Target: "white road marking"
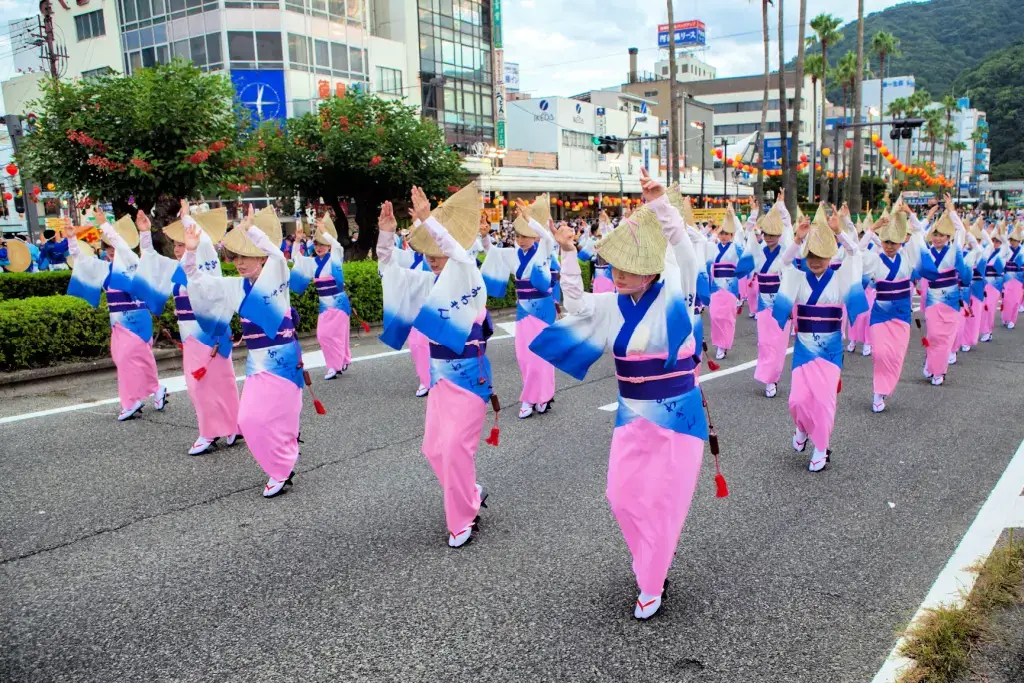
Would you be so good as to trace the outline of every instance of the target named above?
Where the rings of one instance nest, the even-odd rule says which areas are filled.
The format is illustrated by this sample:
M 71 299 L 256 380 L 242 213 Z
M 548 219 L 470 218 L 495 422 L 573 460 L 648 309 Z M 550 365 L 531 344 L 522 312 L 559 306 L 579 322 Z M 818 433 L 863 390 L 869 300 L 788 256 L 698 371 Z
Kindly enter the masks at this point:
M 0 425 L 82 410 L 95 407 L 119 403 L 119 398 L 110 398 L 95 401 L 0 418 Z M 186 385 L 184 375 L 177 375 L 160 380 L 161 384 L 167 389 L 168 394 L 186 391 Z M 326 367 L 322 351 L 303 352 L 304 365 L 306 369 L 316 369 Z M 353 358 L 353 363 L 373 360 L 410 353 L 407 349 L 382 352 Z M 491 336 L 489 342 L 511 339 L 512 335 Z M 244 374 L 236 379 L 241 382 L 245 379 Z M 498 325 L 504 327 L 508 323 L 502 323 Z
M 498 327 L 505 331 L 508 336 L 513 337 L 515 336 L 516 328 L 516 322 L 504 322 L 502 323 L 498 323 Z
M 705 374 L 701 374 L 699 382 L 702 385 L 714 379 L 723 377 L 755 367 L 758 361 L 752 360 L 733 367 L 723 369 Z M 600 406 L 599 410 L 610 412 L 616 411 L 618 407 L 618 402 Z M 788 347 L 785 355 L 791 355 L 793 352 L 793 347 Z
M 1024 523 L 1021 517 L 1024 510 L 1021 499 L 1021 492 L 1024 487 L 1024 442 L 1022 442 L 954 553 L 941 572 L 911 622 L 911 627 L 920 620 L 928 610 L 943 605 L 957 606 L 962 604 L 963 596 L 970 592 L 978 574 L 966 568 L 982 563 L 988 557 L 1005 528 Z M 895 683 L 903 672 L 912 662 L 898 653 L 906 639 L 901 637 L 871 683 Z

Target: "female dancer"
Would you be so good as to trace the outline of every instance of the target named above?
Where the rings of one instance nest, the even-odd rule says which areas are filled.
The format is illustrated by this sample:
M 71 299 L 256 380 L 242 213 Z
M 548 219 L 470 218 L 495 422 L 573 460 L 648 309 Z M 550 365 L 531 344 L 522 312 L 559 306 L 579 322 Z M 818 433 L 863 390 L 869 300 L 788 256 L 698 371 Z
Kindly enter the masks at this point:
M 302 294 L 313 280 L 320 300 L 317 327 L 317 338 L 323 352 L 327 368 L 324 380 L 332 380 L 347 369 L 351 361 L 350 336 L 351 305 L 345 287 L 343 266 L 344 260 L 344 249 L 338 241 L 336 229 L 330 216 L 325 214 L 318 224 L 313 237 L 315 256 L 305 256 L 296 249 L 289 284 L 292 292 Z M 296 244 L 303 240 L 302 228 L 296 230 Z
M 203 232 L 192 222 L 185 227 L 184 239 L 186 250 L 183 264 L 189 295 L 197 321 L 208 334 L 219 338 L 228 328 L 235 312 L 241 316 L 243 337 L 249 352 L 239 408 L 238 426 L 251 452 L 268 477 L 262 496 L 269 498 L 279 495 L 292 484 L 295 464 L 299 456 L 298 440 L 301 414 L 303 377 L 301 351 L 295 335 L 288 286 L 290 275 L 286 259 L 278 246 L 281 240 L 281 226 L 272 208 L 267 208 L 255 216 L 250 205 L 248 214 L 239 225 L 227 233 L 223 241 L 225 251 L 231 255 L 241 277 L 213 277 L 198 268 L 198 252 Z
M 826 221 L 824 206 L 820 205 L 809 230 L 801 226 L 796 235 L 796 243 L 803 245 L 804 269 L 789 268 L 783 273 L 781 286 L 773 304 L 773 317 L 782 330 L 796 311 L 796 337 L 789 404 L 789 411 L 796 427 L 792 441 L 794 451 L 804 452 L 809 438 L 815 447 L 808 468 L 814 473 L 823 470 L 830 459 L 829 443 L 834 424 L 843 360 L 841 329 L 844 305 L 851 324 L 868 309 L 861 282 L 861 266 L 857 242 L 841 229 L 839 211 L 834 212 L 831 221 Z M 838 249 L 837 239 L 848 253 L 837 270 L 829 267 Z M 849 215 L 845 204 L 842 215 Z
M 479 233 L 486 238 L 479 220 L 479 197 L 472 183 L 433 211 L 421 188 L 412 188 L 412 216 L 419 222 L 410 235 L 411 245 L 425 256 L 433 272 L 429 273 L 403 268 L 394 260 L 392 235 L 398 226 L 390 202 L 384 202 L 378 222 L 380 230 L 377 251 L 383 274 L 385 320 L 381 339 L 399 349 L 411 328 L 416 327 L 429 339 L 432 382 L 427 402 L 426 423 L 422 450 L 443 489 L 449 547 L 459 548 L 470 541 L 488 494 L 476 481 L 475 456 L 485 421 L 488 401 L 496 406 L 486 345 L 493 331 L 486 306 L 486 290 L 476 260 L 465 252 Z M 498 444 L 494 429 L 488 443 Z
M 1005 327 L 1010 330 L 1014 329 L 1019 313 L 1020 306 L 1024 297 L 1024 256 L 1021 249 L 1021 242 L 1024 237 L 1024 223 L 1017 222 L 1008 238 L 1008 247 L 1005 251 L 1004 256 L 1005 263 L 1001 319 Z
M 709 273 L 711 297 L 710 305 L 711 341 L 716 347 L 716 360 L 723 360 L 734 341 L 736 322 L 740 304 L 739 281 L 754 269 L 754 261 L 752 255 L 746 251 L 745 247 L 734 240 L 735 234 L 740 228 L 740 224 L 731 204 L 721 227 L 714 231 L 706 247 L 706 266 Z M 756 212 L 752 212 L 747 226 L 756 225 Z
M 85 254 L 68 219 L 63 232 L 68 244 L 69 254 L 74 263 L 67 293 L 83 299 L 94 307 L 98 306 L 101 292 L 106 293 L 111 325 L 111 355 L 115 363 L 121 409 L 117 421 L 124 421 L 133 417 L 142 409 L 145 399 L 152 395 L 154 409 L 160 411 L 165 407 L 167 389 L 159 383 L 155 359 L 152 352 L 153 334 L 152 317 L 143 302 L 132 296 L 132 284 L 140 259 L 132 250 L 139 240 L 138 232 L 130 217 L 124 216 L 111 228 L 103 211 L 96 207 L 93 213 L 96 225 L 100 230 L 105 247 L 102 258 L 94 258 Z
M 214 210 L 192 217 L 187 201 L 181 200 L 180 220 L 165 227 L 162 232 L 173 242 L 174 259 L 164 257 L 153 248 L 150 219 L 140 210 L 136 220 L 140 232 L 142 257 L 133 283 L 133 295 L 144 302 L 155 315 L 162 313 L 168 297 L 173 296 L 182 352 L 182 360 L 187 392 L 197 416 L 199 434 L 189 451 L 189 455 L 200 455 L 214 449 L 218 439 L 224 437 L 230 447 L 237 440 L 239 400 L 237 384 L 231 357 L 232 343 L 229 329 L 216 337 L 205 332 L 198 323 L 186 288 L 187 280 L 180 263 L 185 254 L 185 225 L 198 224 L 201 229 L 196 267 L 212 277 L 221 277 L 221 267 L 215 244 L 222 239 L 227 227 L 227 209 Z
M 485 243 L 486 256 L 481 270 L 489 296 L 500 298 L 505 296 L 510 274 L 515 273 L 517 300 L 517 315 L 515 341 L 516 353 L 523 381 L 519 419 L 530 418 L 534 413 L 543 414 L 549 410 L 555 391 L 554 367 L 530 350 L 530 344 L 543 329 L 555 321 L 556 314 L 551 284 L 550 259 L 555 243 L 545 224 L 550 219 L 548 194 L 537 196 L 532 206 L 523 200 L 518 200 L 519 214 L 514 223 L 517 248 L 501 248 Z
M 567 316 L 541 333 L 532 345 L 534 351 L 577 379 L 583 379 L 591 365 L 608 350 L 614 355 L 619 389 L 618 415 L 612 438 L 606 495 L 633 557 L 633 568 L 639 588 L 633 616 L 644 620 L 655 614 L 662 604 L 667 576 L 696 485 L 708 429 L 700 388 L 696 385 L 691 316 L 698 269 L 702 267 L 678 211 L 667 201 L 664 188 L 641 170 L 641 184 L 647 203 L 631 215 L 597 246 L 598 252 L 611 264 L 618 293 L 584 294 L 571 228 L 561 225 L 556 236 L 563 255 L 563 289 Z

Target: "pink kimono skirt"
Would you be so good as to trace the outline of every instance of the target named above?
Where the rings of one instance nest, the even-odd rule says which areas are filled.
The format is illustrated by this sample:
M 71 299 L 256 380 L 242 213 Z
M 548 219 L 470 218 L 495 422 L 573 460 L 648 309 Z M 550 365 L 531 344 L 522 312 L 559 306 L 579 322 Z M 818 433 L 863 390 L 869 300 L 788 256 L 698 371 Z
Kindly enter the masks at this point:
M 828 449 L 837 409 L 837 394 L 841 371 L 836 365 L 821 358 L 817 358 L 793 369 L 788 407 L 796 429 L 808 435 L 815 448 L 824 451 Z
M 239 397 L 237 384 L 231 357 L 222 357 L 219 353 L 211 357 L 211 347 L 201 343 L 194 337 L 188 337 L 183 346 L 183 366 L 187 392 L 197 415 L 199 435 L 209 439 L 231 436 L 238 433 Z M 192 372 L 205 367 L 205 374 L 197 380 Z
M 926 351 L 926 368 L 931 375 L 940 376 L 945 375 L 948 368 L 949 355 L 953 350 L 958 337 L 961 313 L 942 303 L 936 303 L 926 308 L 927 334 L 929 345 Z
M 431 380 L 430 371 L 430 362 L 429 341 L 427 337 L 413 327 L 408 336 L 408 345 L 416 373 L 420 383 L 424 387 L 430 387 Z
M 756 317 L 758 340 L 757 362 L 754 375 L 755 380 L 764 384 L 777 383 L 781 377 L 786 357 L 786 352 L 790 336 L 791 321 L 787 321 L 785 328 L 781 328 L 773 317 L 771 308 L 759 312 Z
M 555 395 L 555 367 L 532 352 L 528 347 L 541 331 L 549 326 L 534 315 L 528 315 L 516 321 L 515 347 L 517 359 L 523 380 L 523 387 L 520 397 L 521 403 L 540 404 L 550 401 Z
M 640 590 L 650 595 L 661 595 L 696 486 L 703 457 L 704 441 L 692 436 L 673 432 L 641 417 L 614 430 L 611 444 L 606 495 L 633 559 L 633 568 Z
M 324 356 L 327 367 L 340 371 L 351 363 L 350 334 L 350 316 L 342 310 L 332 308 L 320 313 L 318 320 L 317 338 Z
M 238 421 L 239 428 L 252 454 L 267 475 L 279 481 L 285 480 L 292 473 L 299 454 L 298 440 L 302 405 L 302 390 L 292 382 L 269 372 L 259 372 L 247 377 L 244 382 L 239 406 Z
M 427 401 L 425 429 L 422 450 L 442 487 L 447 527 L 452 534 L 463 530 L 476 518 L 480 507 L 480 498 L 476 487 L 475 458 L 486 416 L 487 404 L 478 396 L 445 379 L 440 379 L 431 389 Z
M 854 324 L 850 326 L 849 337 L 850 341 L 874 346 L 870 335 L 869 314 L 865 314 L 860 316 Z M 870 311 L 876 299 L 876 292 L 874 287 L 870 287 L 864 290 L 868 304 L 868 311 Z
M 999 303 L 1000 293 L 993 285 L 986 284 L 985 289 L 985 299 L 982 307 L 982 311 L 980 323 L 980 334 L 989 334 L 993 332 Z
M 116 367 L 118 393 L 122 410 L 127 409 L 140 400 L 144 400 L 159 390 L 158 373 L 150 342 L 143 340 L 120 324 L 115 324 L 111 330 L 111 341 L 110 345 L 111 355 Z
M 1024 286 L 1019 280 L 1013 279 L 1004 283 L 1001 319 L 1004 325 L 1010 323 L 1015 325 L 1018 317 L 1020 304 L 1024 295 Z
M 727 350 L 731 349 L 734 342 L 736 323 L 736 312 L 738 301 L 737 297 L 727 290 L 720 289 L 711 295 L 710 307 L 711 341 L 714 346 Z
M 910 324 L 900 320 L 891 320 L 870 326 L 870 336 L 872 347 L 873 373 L 873 392 L 883 396 L 891 395 L 899 381 L 909 344 L 910 332 Z M 862 318 L 871 317 L 867 313 Z
M 974 346 L 979 344 L 981 323 L 983 311 L 983 301 L 972 295 L 969 305 L 972 315 L 964 317 L 960 330 L 958 342 L 960 346 Z

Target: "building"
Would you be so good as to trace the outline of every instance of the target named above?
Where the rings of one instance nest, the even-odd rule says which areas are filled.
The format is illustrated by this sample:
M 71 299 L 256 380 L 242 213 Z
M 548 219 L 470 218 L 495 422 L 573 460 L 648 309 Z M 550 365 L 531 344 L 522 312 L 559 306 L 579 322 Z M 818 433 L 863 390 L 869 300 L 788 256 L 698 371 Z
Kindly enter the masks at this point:
M 700 59 L 697 54 L 692 53 L 678 53 L 676 59 L 677 82 L 686 82 L 711 79 L 717 78 L 717 68 Z M 654 75 L 659 78 L 668 78 L 670 71 L 670 63 L 668 59 L 655 62 Z

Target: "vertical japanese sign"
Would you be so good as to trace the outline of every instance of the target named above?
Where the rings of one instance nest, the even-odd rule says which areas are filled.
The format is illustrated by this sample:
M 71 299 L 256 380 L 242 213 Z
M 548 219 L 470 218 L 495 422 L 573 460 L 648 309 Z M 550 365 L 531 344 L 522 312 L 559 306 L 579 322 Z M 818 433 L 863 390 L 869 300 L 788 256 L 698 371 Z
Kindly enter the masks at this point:
M 501 0 L 492 0 L 492 11 L 493 61 L 494 105 L 495 127 L 495 146 L 500 149 L 506 148 L 506 93 L 504 71 Z

